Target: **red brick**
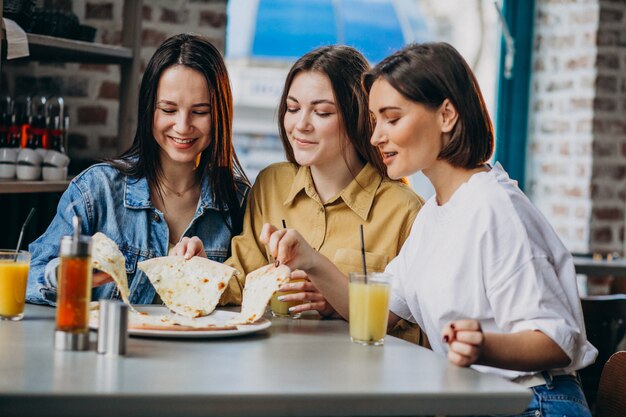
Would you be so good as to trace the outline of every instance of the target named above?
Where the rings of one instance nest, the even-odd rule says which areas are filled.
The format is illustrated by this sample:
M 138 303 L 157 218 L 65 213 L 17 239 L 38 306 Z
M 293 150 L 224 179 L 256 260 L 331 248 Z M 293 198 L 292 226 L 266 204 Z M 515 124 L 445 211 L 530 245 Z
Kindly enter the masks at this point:
M 605 227 L 599 227 L 593 228 L 592 234 L 593 238 L 593 242 L 598 243 L 610 243 L 612 240 L 612 231 L 610 227 L 609 227 L 603 226 Z
M 565 64 L 565 68 L 568 70 L 587 69 L 592 67 L 594 62 L 594 58 L 587 56 L 583 56 L 574 59 L 570 59 L 566 60 Z
M 606 207 L 604 208 L 593 208 L 593 218 L 600 220 L 605 220 L 609 221 L 622 220 L 624 219 L 624 208 Z
M 99 94 L 99 98 L 108 99 L 112 99 L 117 100 L 119 97 L 119 84 L 115 82 L 108 81 L 104 81 L 100 86 Z
M 610 143 L 604 142 L 594 141 L 593 146 L 593 153 L 594 157 L 611 157 L 617 153 L 616 143 Z
M 626 167 L 622 166 L 604 164 L 600 166 L 597 162 L 594 167 L 594 178 L 601 180 L 606 179 L 623 180 L 626 176 Z
M 610 53 L 599 53 L 596 58 L 596 62 L 597 68 L 602 69 L 619 69 L 620 65 L 619 60 L 619 56 L 615 53 Z
M 604 7 L 601 7 L 600 14 L 600 20 L 603 24 L 610 23 L 617 23 L 621 22 L 624 18 L 624 12 L 620 10 L 616 9 L 608 9 Z
M 142 37 L 142 46 L 144 47 L 148 46 L 149 47 L 157 47 L 161 45 L 167 38 L 167 34 L 161 31 L 150 29 L 143 29 L 141 37 Z
M 88 125 L 102 125 L 106 124 L 107 119 L 108 111 L 105 107 L 99 106 L 83 106 L 77 109 L 78 121 L 79 124 Z
M 148 6 L 144 4 L 142 7 L 142 20 L 145 21 L 151 21 L 152 19 L 152 7 Z
M 199 21 L 199 26 L 209 26 L 215 28 L 222 28 L 226 26 L 227 18 L 226 14 L 222 12 L 209 11 L 205 10 L 200 12 Z
M 87 2 L 85 6 L 85 19 L 112 20 L 113 16 L 113 3 L 91 3 Z
M 617 108 L 617 100 L 610 98 L 604 98 L 596 97 L 594 101 L 594 105 L 593 106 L 594 110 L 605 111 L 610 111 L 611 112 L 616 110 Z
M 165 23 L 178 24 L 182 24 L 187 23 L 189 14 L 188 10 L 175 10 L 166 8 L 162 8 L 160 21 Z

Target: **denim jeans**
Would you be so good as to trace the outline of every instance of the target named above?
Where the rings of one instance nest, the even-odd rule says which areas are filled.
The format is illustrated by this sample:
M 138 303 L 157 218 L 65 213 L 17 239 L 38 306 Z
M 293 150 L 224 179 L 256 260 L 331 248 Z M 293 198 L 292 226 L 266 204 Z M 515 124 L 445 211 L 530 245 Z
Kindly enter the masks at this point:
M 545 373 L 546 384 L 532 387 L 533 397 L 526 410 L 522 413 L 513 417 L 591 417 L 591 413 L 584 396 L 580 383 L 576 377 L 568 375 L 551 376 Z

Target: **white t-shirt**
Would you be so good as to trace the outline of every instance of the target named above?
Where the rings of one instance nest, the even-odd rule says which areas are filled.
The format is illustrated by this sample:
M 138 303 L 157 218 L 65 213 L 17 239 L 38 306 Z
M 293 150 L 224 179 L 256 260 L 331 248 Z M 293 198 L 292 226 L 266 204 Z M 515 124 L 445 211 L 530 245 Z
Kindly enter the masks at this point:
M 587 341 L 572 258 L 544 216 L 536 209 L 498 163 L 490 171 L 475 174 L 457 190 L 446 204 L 438 206 L 434 197 L 428 200 L 417 216 L 409 236 L 399 254 L 385 270 L 393 275 L 390 310 L 402 318 L 418 323 L 426 333 L 434 351 L 447 355 L 448 345 L 441 341 L 441 332 L 446 324 L 457 319 L 478 319 L 484 332 L 509 333 L 527 330 L 540 330 L 558 344 L 571 359 L 571 363 L 561 371 L 572 372 L 593 363 L 598 351 Z M 475 365 L 478 370 L 499 374 L 511 379 L 528 373 Z

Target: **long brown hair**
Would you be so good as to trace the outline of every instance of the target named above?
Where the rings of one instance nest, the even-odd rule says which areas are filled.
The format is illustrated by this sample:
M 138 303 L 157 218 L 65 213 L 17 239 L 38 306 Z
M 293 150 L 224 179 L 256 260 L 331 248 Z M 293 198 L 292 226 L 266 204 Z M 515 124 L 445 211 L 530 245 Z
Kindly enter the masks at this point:
M 232 127 L 233 101 L 227 69 L 220 53 L 209 41 L 199 35 L 181 34 L 170 37 L 158 48 L 148 63 L 141 82 L 139 97 L 137 130 L 131 147 L 121 155 L 119 161 L 109 161 L 124 174 L 134 178 L 145 177 L 152 188 L 162 195 L 161 183 L 162 171 L 159 155 L 160 148 L 153 136 L 153 124 L 158 85 L 162 72 L 175 65 L 183 65 L 199 72 L 205 77 L 209 90 L 211 118 L 211 140 L 207 148 L 202 152 L 196 175 L 199 183 L 206 175 L 216 200 L 216 204 L 220 209 L 226 223 L 233 234 L 239 234 L 242 228 L 244 209 L 240 203 L 243 189 L 249 182 L 237 158 L 232 141 Z M 224 213 L 227 209 L 229 220 Z
M 307 53 L 297 60 L 291 68 L 286 78 L 278 110 L 278 127 L 280 136 L 288 161 L 297 165 L 287 133 L 284 127 L 284 119 L 287 109 L 287 99 L 291 85 L 296 75 L 302 72 L 311 71 L 316 71 L 326 75 L 330 80 L 336 102 L 341 123 L 351 144 L 355 149 L 361 162 L 371 164 L 379 173 L 383 177 L 387 177 L 386 170 L 379 150 L 372 146 L 369 141 L 373 130 L 373 126 L 367 103 L 367 95 L 361 84 L 361 77 L 370 68 L 367 61 L 360 52 L 350 46 L 336 45 L 322 47 Z M 346 158 L 344 149 L 344 160 Z

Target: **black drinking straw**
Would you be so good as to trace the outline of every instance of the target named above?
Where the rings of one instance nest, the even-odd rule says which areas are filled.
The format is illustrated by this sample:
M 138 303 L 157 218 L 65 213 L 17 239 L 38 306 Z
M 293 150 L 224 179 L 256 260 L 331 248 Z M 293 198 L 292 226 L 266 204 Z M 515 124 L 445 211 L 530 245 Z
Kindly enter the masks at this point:
M 18 254 L 22 243 L 25 228 L 30 221 L 35 211 L 35 210 L 34 206 L 30 211 L 26 219 L 23 224 L 18 240 L 16 251 L 15 250 L 14 262 L 18 262 L 17 261 Z
M 283 228 L 287 228 L 286 223 L 284 219 L 282 219 L 282 224 Z
M 366 266 L 365 249 L 364 239 L 363 232 L 363 226 L 361 223 L 360 228 L 361 249 L 362 258 L 363 270 L 363 271 L 365 279 L 365 283 L 367 283 L 367 270 Z

